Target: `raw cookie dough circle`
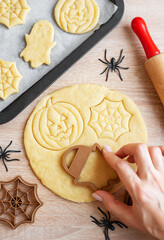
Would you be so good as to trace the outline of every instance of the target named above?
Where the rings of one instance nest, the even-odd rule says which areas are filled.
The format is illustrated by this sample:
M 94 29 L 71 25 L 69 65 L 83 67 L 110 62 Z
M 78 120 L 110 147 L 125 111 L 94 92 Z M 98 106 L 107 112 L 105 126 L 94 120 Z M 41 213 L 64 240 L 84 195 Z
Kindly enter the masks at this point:
M 10 28 L 16 25 L 23 24 L 25 21 L 26 16 L 30 10 L 30 9 L 26 1 L 27 0 L 0 0 L 0 23 L 4 24 L 6 27 Z
M 34 171 L 43 184 L 56 194 L 66 199 L 78 202 L 88 202 L 93 201 L 92 195 L 92 190 L 88 187 L 77 186 L 73 184 L 73 178 L 65 172 L 61 162 L 63 154 L 69 147 L 77 145 L 84 145 L 93 146 L 94 143 L 98 143 L 102 147 L 107 144 L 115 151 L 125 144 L 139 142 L 146 143 L 147 139 L 147 132 L 145 124 L 141 115 L 135 103 L 128 97 L 120 93 L 98 85 L 90 84 L 76 85 L 59 90 L 45 97 L 37 106 L 31 115 L 26 126 L 24 136 L 25 149 L 31 165 Z M 110 168 L 99 152 L 91 154 L 80 176 L 80 181 L 88 181 L 92 182 L 99 188 L 107 184 L 109 179 L 116 179 L 117 176 L 114 170 Z M 116 191 L 122 186 L 118 182 L 111 191 L 112 193 Z M 73 153 L 68 160 L 71 161 Z
M 59 0 L 56 5 L 54 11 L 55 19 L 60 28 L 67 32 L 79 34 L 85 33 L 90 31 L 95 28 L 98 22 L 99 18 L 99 8 L 97 2 L 94 0 Z

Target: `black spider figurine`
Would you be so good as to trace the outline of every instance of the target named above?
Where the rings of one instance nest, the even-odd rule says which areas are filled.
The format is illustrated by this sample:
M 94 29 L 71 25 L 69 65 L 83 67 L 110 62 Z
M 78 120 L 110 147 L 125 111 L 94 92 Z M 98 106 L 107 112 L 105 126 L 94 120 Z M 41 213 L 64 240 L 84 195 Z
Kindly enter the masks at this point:
M 119 69 L 121 69 L 126 70 L 130 68 L 128 66 L 127 68 L 119 66 L 119 63 L 120 65 L 125 57 L 124 55 L 122 58 L 123 50 L 123 49 L 121 50 L 120 55 L 118 60 L 116 62 L 116 59 L 114 58 L 111 59 L 111 61 L 110 63 L 107 59 L 107 49 L 105 49 L 105 61 L 104 61 L 100 59 L 98 59 L 98 60 L 107 65 L 107 66 L 103 72 L 99 74 L 101 75 L 105 73 L 107 70 L 106 79 L 107 82 L 108 78 L 110 69 L 112 73 L 114 70 L 114 72 L 117 71 L 122 82 L 123 80 L 123 78 L 122 77 Z
M 109 211 L 107 214 L 105 213 L 98 207 L 98 210 L 106 217 L 101 218 L 103 219 L 99 221 L 95 218 L 96 217 L 90 216 L 93 220 L 91 221 L 100 227 L 103 227 L 104 229 L 105 240 L 110 240 L 108 231 L 109 229 L 113 231 L 115 230 L 115 226 L 112 224 L 115 224 L 119 226 L 121 228 L 126 227 L 124 228 L 129 228 L 126 225 L 119 221 L 111 221 L 111 217 Z
M 0 147 L 0 161 L 1 159 L 6 169 L 6 172 L 8 172 L 8 169 L 6 164 L 5 161 L 9 162 L 12 161 L 21 161 L 18 159 L 10 159 L 10 154 L 15 152 L 16 153 L 20 152 L 22 151 L 11 150 L 7 150 L 10 146 L 12 144 L 12 140 L 7 147 L 3 150 L 1 146 Z

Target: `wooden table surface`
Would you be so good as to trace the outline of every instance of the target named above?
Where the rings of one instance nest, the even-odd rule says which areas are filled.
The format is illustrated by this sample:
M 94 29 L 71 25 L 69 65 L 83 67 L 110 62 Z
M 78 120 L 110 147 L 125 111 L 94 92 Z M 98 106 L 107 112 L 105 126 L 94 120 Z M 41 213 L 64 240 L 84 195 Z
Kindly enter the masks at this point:
M 8 163 L 9 171 L 7 174 L 1 161 L 0 164 L 0 171 L 1 173 L 0 180 L 7 181 L 20 174 L 28 182 L 38 184 L 38 190 L 39 196 L 44 204 L 38 211 L 36 215 L 36 220 L 34 224 L 26 224 L 22 225 L 15 230 L 10 229 L 8 225 L 0 221 L 0 240 L 45 240 L 57 239 L 64 240 L 100 240 L 104 239 L 103 230 L 92 223 L 89 216 L 92 215 L 101 218 L 96 206 L 102 207 L 101 203 L 96 202 L 88 204 L 78 204 L 67 201 L 57 196 L 44 187 L 33 173 L 25 153 L 23 143 L 23 134 L 25 125 L 28 118 L 33 109 L 44 96 L 61 88 L 75 84 L 86 83 L 93 83 L 100 84 L 109 88 L 118 90 L 126 94 L 134 100 L 139 107 L 145 120 L 148 130 L 148 145 L 160 145 L 164 143 L 164 109 L 144 68 L 145 55 L 138 40 L 133 33 L 130 27 L 131 20 L 136 16 L 140 16 L 144 18 L 148 24 L 149 28 L 154 40 L 164 53 L 164 29 L 164 0 L 140 0 L 136 1 L 130 0 L 125 0 L 126 8 L 124 18 L 118 27 L 107 36 L 48 89 L 20 114 L 15 119 L 8 123 L 0 126 L 0 144 L 3 148 L 13 139 L 12 149 L 17 149 L 23 151 L 19 154 L 15 154 L 14 157 L 19 157 L 22 161 Z M 96 59 L 104 57 L 104 48 L 108 48 L 108 58 L 118 57 L 121 49 L 124 49 L 124 53 L 126 57 L 122 65 L 131 67 L 128 71 L 122 71 L 124 80 L 122 83 L 116 73 L 110 73 L 109 81 L 105 83 L 105 75 L 99 76 L 100 72 L 104 70 L 104 65 Z M 111 240 L 116 240 L 120 239 L 124 240 L 128 239 L 139 240 L 137 239 L 150 240 L 151 238 L 133 229 L 123 230 L 117 227 L 116 231 L 110 233 Z M 119 198 L 123 198 L 123 190 L 118 193 Z

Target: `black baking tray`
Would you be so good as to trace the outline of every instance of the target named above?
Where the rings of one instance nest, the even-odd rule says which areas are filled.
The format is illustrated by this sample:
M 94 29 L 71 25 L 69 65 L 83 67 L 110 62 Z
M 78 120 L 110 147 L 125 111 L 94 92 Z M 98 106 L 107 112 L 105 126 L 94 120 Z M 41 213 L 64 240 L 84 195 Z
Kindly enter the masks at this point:
M 2 124 L 6 123 L 10 121 L 14 118 L 23 110 L 34 100 L 53 83 L 67 70 L 77 61 L 96 44 L 106 35 L 116 27 L 119 23 L 123 15 L 124 11 L 124 1 L 122 0 L 108 0 L 113 3 L 118 7 L 117 10 L 110 19 L 97 30 L 86 40 L 68 56 L 61 62 L 45 75 L 32 86 L 28 89 L 15 100 L 8 106 L 0 112 L 0 124 Z

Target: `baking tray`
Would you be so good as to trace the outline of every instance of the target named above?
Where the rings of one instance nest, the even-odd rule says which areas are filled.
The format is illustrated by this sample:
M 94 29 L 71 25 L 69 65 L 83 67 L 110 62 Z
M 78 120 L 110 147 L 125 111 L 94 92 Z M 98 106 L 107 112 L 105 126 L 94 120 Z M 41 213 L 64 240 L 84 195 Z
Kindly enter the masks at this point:
M 119 23 L 123 15 L 124 11 L 124 1 L 122 0 L 108 0 L 117 6 L 117 9 L 113 16 L 97 30 L 86 40 L 79 46 L 68 56 L 56 66 L 45 75 L 33 85 L 23 93 L 20 96 L 4 109 L 0 112 L 0 124 L 2 124 L 6 123 L 10 121 L 14 118 L 22 111 L 33 101 L 44 91 L 53 83 L 66 71 L 77 61 L 86 53 L 96 44 L 106 35 L 116 27 Z

